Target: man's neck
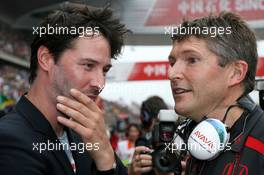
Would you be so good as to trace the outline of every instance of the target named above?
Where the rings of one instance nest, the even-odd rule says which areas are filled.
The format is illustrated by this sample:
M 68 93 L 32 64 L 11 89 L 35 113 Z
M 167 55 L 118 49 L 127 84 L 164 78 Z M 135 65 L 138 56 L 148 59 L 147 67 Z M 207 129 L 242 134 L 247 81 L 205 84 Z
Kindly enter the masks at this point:
M 225 123 L 230 129 L 234 124 L 241 116 L 244 111 L 245 110 L 237 106 L 235 108 L 234 106 L 231 110 L 230 108 L 230 112 L 227 114 Z
M 244 110 L 244 109 L 241 108 L 237 106 L 231 107 L 229 111 L 227 111 L 228 109 L 231 105 L 235 105 L 237 104 L 237 100 L 241 95 L 242 93 L 238 91 L 231 94 L 227 95 L 228 99 L 227 97 L 224 102 L 223 102 L 221 106 L 217 106 L 219 107 L 213 112 L 207 116 L 209 117 L 207 118 L 214 118 L 218 119 L 222 121 L 223 120 L 225 115 L 226 115 L 224 123 L 230 128 L 234 125 L 235 122 L 239 119 L 242 114 Z
M 62 125 L 58 123 L 57 118 L 58 112 L 56 108 L 56 98 L 52 99 L 50 94 L 48 94 L 47 89 L 46 87 L 42 86 L 38 86 L 36 82 L 35 84 L 32 85 L 27 95 L 26 96 L 31 103 L 35 105 L 38 109 L 44 116 L 47 120 L 48 120 L 57 136 L 61 136 L 63 133 L 63 127 Z

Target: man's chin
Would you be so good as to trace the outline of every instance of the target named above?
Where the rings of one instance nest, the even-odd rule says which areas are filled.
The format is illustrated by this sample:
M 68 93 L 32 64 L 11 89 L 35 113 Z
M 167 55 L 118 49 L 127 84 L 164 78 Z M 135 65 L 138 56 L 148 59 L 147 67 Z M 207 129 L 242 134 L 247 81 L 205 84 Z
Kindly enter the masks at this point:
M 190 109 L 189 111 L 187 107 L 181 107 L 178 105 L 177 107 L 177 104 L 176 104 L 174 109 L 176 113 L 182 116 L 188 117 L 192 115 L 191 114 Z
M 201 121 L 203 117 L 197 116 L 192 113 L 194 112 L 189 111 L 186 109 L 181 108 L 177 108 L 175 107 L 174 109 L 176 113 L 180 115 L 188 118 L 193 120 L 197 122 Z

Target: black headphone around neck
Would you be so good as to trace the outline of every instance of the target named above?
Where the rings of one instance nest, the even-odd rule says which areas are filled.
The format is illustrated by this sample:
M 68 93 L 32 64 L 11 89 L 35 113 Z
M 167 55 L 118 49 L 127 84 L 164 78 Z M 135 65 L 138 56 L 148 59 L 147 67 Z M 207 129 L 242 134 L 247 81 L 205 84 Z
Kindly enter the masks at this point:
M 235 142 L 229 143 L 230 135 L 230 131 L 224 123 L 226 118 L 227 114 L 231 108 L 237 106 L 246 110 L 247 116 L 255 109 L 257 105 L 253 101 L 249 96 L 242 96 L 237 100 L 237 104 L 229 106 L 224 116 L 223 121 L 216 119 L 204 117 L 200 122 L 196 122 L 190 119 L 187 119 L 184 124 L 180 124 L 181 128 L 178 131 L 179 136 L 183 138 L 184 142 L 187 143 L 187 148 L 191 155 L 197 159 L 202 160 L 211 160 L 215 158 L 222 152 L 226 150 L 227 144 L 231 144 Z M 244 129 L 240 131 L 243 132 Z

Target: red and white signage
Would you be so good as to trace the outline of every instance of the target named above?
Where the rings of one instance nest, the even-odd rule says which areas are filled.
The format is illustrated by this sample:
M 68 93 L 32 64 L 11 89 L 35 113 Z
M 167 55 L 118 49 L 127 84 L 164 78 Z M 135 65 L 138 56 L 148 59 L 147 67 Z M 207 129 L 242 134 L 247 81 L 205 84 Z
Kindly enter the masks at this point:
M 218 13 L 222 11 L 229 11 L 234 12 L 240 15 L 244 19 L 248 21 L 257 21 L 264 20 L 264 0 L 157 0 L 155 5 L 146 21 L 145 26 L 163 26 L 177 24 L 181 23 L 183 18 L 192 19 L 197 18 L 208 15 L 211 13 Z
M 157 62 L 147 62 L 127 63 L 121 63 L 115 64 L 108 74 L 107 75 L 107 80 L 112 81 L 129 81 L 150 80 L 168 80 L 168 71 L 169 65 L 167 61 L 159 61 Z M 258 77 L 264 77 L 264 57 L 260 57 L 258 60 L 258 63 L 256 75 Z
M 128 63 L 122 63 L 116 64 L 114 65 L 112 70 L 108 73 L 107 78 L 108 80 L 119 81 L 127 81 L 146 80 L 167 80 L 168 78 L 168 69 L 169 65 L 167 61 L 162 61 L 158 62 L 148 62 Z

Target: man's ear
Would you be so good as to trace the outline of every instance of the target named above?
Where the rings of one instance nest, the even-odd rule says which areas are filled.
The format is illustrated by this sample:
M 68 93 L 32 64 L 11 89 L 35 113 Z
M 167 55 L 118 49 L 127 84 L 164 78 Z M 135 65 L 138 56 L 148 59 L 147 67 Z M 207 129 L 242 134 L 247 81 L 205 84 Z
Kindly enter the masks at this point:
M 246 74 L 248 70 L 248 65 L 245 61 L 241 60 L 236 60 L 238 61 L 233 62 L 231 66 L 232 68 L 232 72 L 231 70 L 229 81 L 229 85 L 232 86 L 236 85 L 242 82 L 245 78 Z
M 52 55 L 49 51 L 47 47 L 43 46 L 41 46 L 38 48 L 37 57 L 40 69 L 46 72 L 47 70 L 48 72 L 53 64 L 54 66 L 54 60 Z

